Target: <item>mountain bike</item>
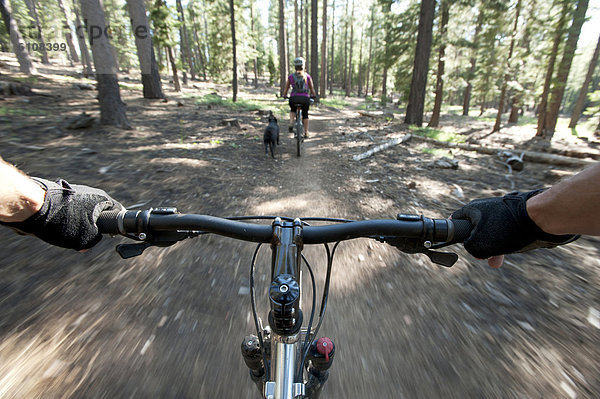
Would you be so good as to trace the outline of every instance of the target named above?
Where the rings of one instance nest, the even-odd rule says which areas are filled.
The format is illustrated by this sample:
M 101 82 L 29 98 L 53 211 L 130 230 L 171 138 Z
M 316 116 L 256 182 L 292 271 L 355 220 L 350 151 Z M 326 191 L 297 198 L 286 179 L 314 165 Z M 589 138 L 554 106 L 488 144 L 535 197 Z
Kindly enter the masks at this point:
M 432 219 L 419 215 L 399 214 L 396 219 L 366 220 L 360 221 L 326 218 L 294 218 L 267 216 L 249 216 L 226 218 L 192 214 L 180 214 L 175 207 L 143 210 L 108 211 L 101 214 L 97 224 L 103 234 L 122 235 L 138 242 L 116 245 L 117 252 L 125 259 L 140 255 L 150 246 L 167 247 L 185 239 L 211 233 L 258 244 L 250 261 L 250 291 L 252 310 L 256 333 L 245 336 L 240 347 L 252 381 L 256 384 L 263 399 L 288 399 L 303 398 L 318 399 L 329 374 L 337 350 L 332 340 L 326 337 L 317 338 L 326 310 L 334 255 L 341 241 L 364 237 L 384 242 L 410 254 L 424 253 L 434 263 L 448 267 L 452 266 L 459 257 L 454 253 L 434 250 L 463 241 L 470 233 L 471 226 L 467 220 Z M 268 325 L 264 326 L 256 311 L 254 273 L 257 256 L 262 244 L 270 244 L 272 253 L 269 293 L 270 309 L 268 316 Z M 315 327 L 316 293 L 315 275 L 303 252 L 304 245 L 324 244 L 327 257 L 327 268 L 318 318 Z M 306 318 L 300 306 L 302 264 L 308 270 L 312 285 L 312 308 L 305 327 Z M 270 224 L 250 223 L 246 220 L 270 220 Z M 313 226 L 317 221 L 328 224 Z
M 303 125 L 302 114 L 302 106 L 297 104 L 296 109 L 296 115 L 293 129 L 296 142 L 296 153 L 299 158 L 302 152 L 302 144 L 305 138 L 305 134 Z M 312 106 L 314 102 L 314 98 L 310 98 L 310 106 Z M 290 97 L 284 97 L 288 99 Z

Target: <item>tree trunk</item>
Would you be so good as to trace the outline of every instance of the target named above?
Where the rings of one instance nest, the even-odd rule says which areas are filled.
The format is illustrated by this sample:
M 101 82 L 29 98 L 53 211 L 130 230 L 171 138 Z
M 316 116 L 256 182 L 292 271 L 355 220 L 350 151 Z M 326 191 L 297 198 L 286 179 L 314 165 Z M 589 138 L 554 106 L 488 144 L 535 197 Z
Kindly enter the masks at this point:
M 388 103 L 387 102 L 387 87 L 388 71 L 388 67 L 386 62 L 384 62 L 382 77 L 382 85 L 381 102 L 384 104 Z
M 294 45 L 295 57 L 296 57 L 300 54 L 299 43 L 298 11 L 298 0 L 294 0 Z
M 196 58 L 199 62 L 202 73 L 204 82 L 207 80 L 206 69 L 206 63 L 204 50 L 204 46 L 200 47 L 199 44 L 201 43 L 199 39 L 198 32 L 196 25 L 196 20 L 195 18 L 196 14 L 194 10 L 191 15 L 192 21 L 191 19 L 192 25 L 192 30 L 196 47 L 195 45 L 197 56 Z
M 375 14 L 375 7 L 376 6 L 372 5 L 371 14 L 371 22 L 369 30 L 369 48 L 368 63 L 366 77 L 366 83 L 365 96 L 368 95 L 369 87 L 369 80 L 371 71 L 372 57 L 372 50 L 373 34 L 373 30 Z
M 70 51 L 71 58 L 74 63 L 79 63 L 79 57 L 76 50 L 73 40 L 72 33 L 72 22 L 69 16 L 69 11 L 65 5 L 63 0 L 57 0 L 59 7 L 64 18 L 65 39 L 69 48 L 69 53 Z
M 311 0 L 311 54 L 310 60 L 311 69 L 310 74 L 313 79 L 313 83 L 317 96 L 317 101 L 319 101 L 319 86 L 320 78 L 319 80 L 320 73 L 319 69 L 318 48 L 318 0 Z
M 125 111 L 125 105 L 121 100 L 117 74 L 118 70 L 117 65 L 108 36 L 104 35 L 99 36 L 90 41 L 98 86 L 98 95 L 101 116 L 100 123 L 104 125 L 112 125 L 127 129 L 131 128 L 127 119 Z M 81 0 L 82 13 L 87 21 L 89 27 L 96 27 L 104 32 L 106 28 L 105 16 L 101 5 L 100 0 Z
M 512 100 L 511 107 L 511 112 L 509 116 L 508 123 L 509 123 L 513 124 L 518 122 L 519 111 L 520 107 L 519 106 L 521 97 L 520 93 L 519 95 L 515 95 Z
M 421 5 L 416 49 L 415 54 L 413 72 L 408 103 L 406 112 L 405 123 L 422 126 L 424 109 L 425 93 L 432 40 L 432 29 L 435 10 L 435 0 L 422 0 Z
M 332 5 L 331 31 L 331 40 L 330 63 L 330 67 L 328 79 L 329 81 L 329 94 L 333 96 L 334 73 L 335 55 L 334 51 L 335 33 L 335 0 L 333 0 Z
M 349 0 L 346 0 L 345 14 L 344 15 L 346 19 L 345 23 L 344 44 L 344 68 L 343 81 L 342 86 L 345 91 L 346 88 L 348 72 L 347 66 L 348 64 L 348 27 L 349 23 L 347 19 L 348 17 L 348 8 Z
M 233 102 L 237 102 L 238 84 L 237 61 L 237 53 L 236 48 L 237 44 L 236 40 L 235 19 L 235 11 L 234 0 L 229 0 L 230 12 L 231 29 L 232 37 L 233 61 L 233 80 L 232 84 L 233 92 Z
M 82 74 L 87 78 L 92 74 L 92 70 L 91 59 L 88 48 L 85 33 L 85 29 L 81 22 L 79 14 L 79 7 L 76 1 L 77 0 L 73 0 L 73 10 L 75 14 L 76 19 L 75 21 L 76 25 L 76 29 L 75 31 L 77 38 L 81 56 L 81 62 L 83 69 Z
M 305 0 L 305 46 L 306 56 L 305 54 L 306 61 L 306 65 L 312 65 L 310 60 L 311 54 L 309 42 L 309 38 L 311 37 L 309 27 L 309 0 Z
M 327 87 L 326 88 L 327 78 L 327 0 L 323 0 L 322 28 L 321 58 L 321 66 L 320 70 L 321 74 L 320 81 L 320 88 L 319 92 L 321 97 L 324 98 L 326 97 L 326 93 Z
M 252 46 L 253 46 L 254 51 L 256 52 L 255 34 L 254 21 L 254 2 L 253 0 L 250 4 L 251 26 L 251 35 L 253 42 Z M 258 64 L 257 57 L 256 54 L 253 58 L 254 86 L 256 89 L 258 86 Z M 297 7 L 297 2 L 296 5 Z
M 545 137 L 547 128 L 547 123 L 546 118 L 548 111 L 548 99 L 550 92 L 556 59 L 558 55 L 558 50 L 564 34 L 564 27 L 569 13 L 570 3 L 571 2 L 565 1 L 561 12 L 559 21 L 555 29 L 555 36 L 549 60 L 545 78 L 543 90 L 539 105 L 538 121 L 536 135 L 538 137 Z
M 185 13 L 180 0 L 176 0 L 176 4 L 178 12 L 178 19 L 180 23 L 180 39 L 182 59 L 182 67 L 187 63 L 189 70 L 192 81 L 196 79 L 195 74 L 195 68 L 192 55 L 190 49 L 190 42 L 188 36 L 186 24 L 185 19 Z
M 347 81 L 345 87 L 346 88 L 345 93 L 346 97 L 350 96 L 352 84 L 353 66 L 352 60 L 353 56 L 353 44 L 354 37 L 353 39 L 354 29 L 354 0 L 352 0 L 352 5 L 350 21 L 350 47 L 348 63 L 348 68 Z
M 46 43 L 42 28 L 40 23 L 39 16 L 36 5 L 35 0 L 25 0 L 25 3 L 28 9 L 30 15 L 34 22 L 38 35 L 37 39 L 39 44 L 43 64 L 48 64 L 50 63 L 46 47 Z
M 438 65 L 436 81 L 436 95 L 431 119 L 428 125 L 430 127 L 437 127 L 439 123 L 441 108 L 443 97 L 443 86 L 444 82 L 443 78 L 445 66 L 445 50 L 446 44 L 447 28 L 449 17 L 449 4 L 448 0 L 441 0 L 441 14 L 440 31 L 441 41 L 439 50 Z
M 469 112 L 472 89 L 472 81 L 474 78 L 476 69 L 477 55 L 479 45 L 480 35 L 482 29 L 484 17 L 483 13 L 483 9 L 481 8 L 478 15 L 475 32 L 473 40 L 473 46 L 472 55 L 470 59 L 470 69 L 468 73 L 467 80 L 467 86 L 465 90 L 463 101 L 463 116 L 468 116 Z
M 145 5 L 143 0 L 127 0 L 127 5 L 134 35 L 137 52 L 141 73 L 141 78 L 143 86 L 143 97 L 149 99 L 155 99 L 164 98 L 158 67 L 155 57 L 150 28 L 147 17 Z
M 286 85 L 287 73 L 286 47 L 285 32 L 285 18 L 284 20 L 285 13 L 284 4 L 284 0 L 279 0 L 279 54 L 280 90 L 280 96 L 282 96 Z
M 181 87 L 178 76 L 178 72 L 173 52 L 171 46 L 166 46 L 166 49 L 169 62 L 171 66 L 171 69 L 173 78 L 174 88 L 176 92 L 181 92 Z
M 359 54 L 358 75 L 359 73 L 358 82 L 358 87 L 357 96 L 360 97 L 362 96 L 363 82 L 363 44 L 364 34 L 364 30 L 365 29 L 361 30 L 361 34 L 359 48 Z
M 10 38 L 13 48 L 13 50 L 18 60 L 21 72 L 29 75 L 37 73 L 30 56 L 22 36 L 21 35 L 16 21 L 12 16 L 9 0 L 0 0 L 0 10 L 6 29 L 9 33 Z
M 207 18 L 205 13 L 202 14 L 202 18 L 204 29 L 204 39 L 205 37 L 204 44 L 203 53 L 205 56 L 204 61 L 205 59 L 205 69 L 208 68 L 209 56 L 211 48 L 211 47 L 207 39 L 209 35 Z M 206 81 L 206 73 L 204 73 L 205 79 Z
M 563 56 L 559 65 L 551 96 L 549 111 L 546 115 L 545 131 L 545 138 L 550 141 L 554 134 L 559 112 L 565 89 L 570 69 L 585 16 L 588 6 L 589 0 L 579 0 L 573 17 L 573 21 L 569 31 L 567 41 L 565 45 Z
M 306 0 L 299 0 L 300 2 L 299 10 L 299 14 L 296 19 L 297 19 L 299 26 L 299 53 L 295 55 L 297 56 L 301 56 L 305 54 L 304 49 L 304 25 L 303 21 L 304 9 L 304 1 Z
M 507 88 L 508 83 L 510 76 L 511 63 L 514 47 L 521 7 L 521 0 L 517 0 L 515 12 L 515 17 L 511 39 L 509 47 L 509 52 L 505 68 L 507 72 L 504 75 L 503 83 L 502 85 L 497 114 L 495 124 L 491 133 L 500 131 L 502 115 L 503 111 Z
M 587 73 L 581 88 L 579 94 L 577 101 L 573 110 L 570 122 L 568 128 L 575 128 L 582 112 L 583 111 L 584 103 L 587 97 L 588 88 L 595 69 L 596 69 L 597 63 L 600 53 L 600 35 L 596 47 L 589 65 Z

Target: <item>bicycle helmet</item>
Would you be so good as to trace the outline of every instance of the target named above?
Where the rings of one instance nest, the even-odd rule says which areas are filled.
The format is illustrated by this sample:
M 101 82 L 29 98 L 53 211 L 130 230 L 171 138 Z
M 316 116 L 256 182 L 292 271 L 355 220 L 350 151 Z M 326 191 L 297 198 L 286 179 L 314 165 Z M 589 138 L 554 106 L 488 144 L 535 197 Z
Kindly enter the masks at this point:
M 305 59 L 302 57 L 297 57 L 294 61 L 294 65 L 295 67 L 299 67 L 303 69 L 304 69 L 305 65 Z

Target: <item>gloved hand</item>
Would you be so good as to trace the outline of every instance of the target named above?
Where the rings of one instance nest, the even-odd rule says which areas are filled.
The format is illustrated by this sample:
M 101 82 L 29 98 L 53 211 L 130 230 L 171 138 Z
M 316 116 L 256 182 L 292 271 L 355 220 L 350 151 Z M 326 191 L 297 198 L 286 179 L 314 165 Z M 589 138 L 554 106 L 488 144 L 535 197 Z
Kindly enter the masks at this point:
M 546 233 L 537 226 L 529 216 L 526 209 L 526 201 L 544 190 L 537 190 L 523 193 L 513 192 L 501 197 L 496 197 L 474 200 L 452 214 L 452 219 L 465 219 L 470 221 L 473 226 L 471 233 L 464 243 L 465 249 L 473 256 L 480 259 L 486 259 L 493 256 L 526 251 L 538 248 L 550 248 L 571 242 L 577 239 L 580 235 L 555 235 Z
M 79 250 L 91 248 L 103 238 L 95 224 L 101 212 L 107 210 L 123 209 L 122 205 L 113 199 L 104 191 L 99 189 L 81 185 L 71 185 L 64 180 L 60 179 L 54 182 L 38 178 L 31 178 L 47 191 L 41 209 L 23 222 L 9 223 L 2 223 L 20 232 L 34 235 L 47 242 L 57 246 Z

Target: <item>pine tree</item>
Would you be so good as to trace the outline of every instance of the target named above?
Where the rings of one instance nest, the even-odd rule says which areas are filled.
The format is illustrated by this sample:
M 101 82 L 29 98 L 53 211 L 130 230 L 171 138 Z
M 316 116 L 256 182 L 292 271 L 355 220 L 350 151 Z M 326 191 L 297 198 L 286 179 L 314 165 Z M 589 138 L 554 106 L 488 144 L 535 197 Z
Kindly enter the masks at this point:
M 600 53 L 600 35 L 589 65 L 587 73 L 581 88 L 579 94 L 576 104 L 573 110 L 568 128 L 575 128 L 582 112 L 583 111 L 584 103 L 587 97 L 588 88 L 598 61 Z
M 79 63 L 79 57 L 75 48 L 72 36 L 72 22 L 70 16 L 70 12 L 67 7 L 63 0 L 57 0 L 58 5 L 62 14 L 64 21 L 63 28 L 65 32 L 65 39 L 69 48 L 71 58 L 74 63 Z
M 230 11 L 231 23 L 232 45 L 233 51 L 233 78 L 232 82 L 233 96 L 233 102 L 237 102 L 238 82 L 237 60 L 236 47 L 236 41 L 235 18 L 235 11 L 234 0 L 229 0 Z
M 89 77 L 92 73 L 92 63 L 91 58 L 87 44 L 86 36 L 86 31 L 83 26 L 81 22 L 79 9 L 79 5 L 77 4 L 77 0 L 73 0 L 73 10 L 75 15 L 76 33 L 77 38 L 80 50 L 81 57 L 81 61 L 83 68 L 82 74 L 85 78 Z
M 317 101 L 319 101 L 319 80 L 318 45 L 318 0 L 312 0 L 311 11 L 311 43 L 310 60 L 310 64 L 311 68 L 310 73 L 313 80 L 314 88 L 317 95 Z
M 443 96 L 444 75 L 445 63 L 445 54 L 447 35 L 447 28 L 449 17 L 449 11 L 450 7 L 449 0 L 441 0 L 441 4 L 440 39 L 440 43 L 438 59 L 438 65 L 436 81 L 436 94 L 432 116 L 428 125 L 430 127 L 437 127 L 439 123 L 440 114 Z
M 511 38 L 509 49 L 508 57 L 506 63 L 506 72 L 504 76 L 499 102 L 497 114 L 495 124 L 492 130 L 492 133 L 500 130 L 502 114 L 504 109 L 504 102 L 505 100 L 508 82 L 510 78 L 510 72 L 511 64 L 517 32 L 518 23 L 521 9 L 521 0 L 517 0 L 514 23 Z
M 156 0 L 152 9 L 151 8 L 150 16 L 154 29 L 154 38 L 159 46 L 165 48 L 171 68 L 173 79 L 174 88 L 176 92 L 181 92 L 181 87 L 179 81 L 173 50 L 174 43 L 171 39 L 171 28 L 174 24 L 172 18 L 169 8 L 164 0 Z
M 578 0 L 571 27 L 570 27 L 562 58 L 557 73 L 551 94 L 551 98 L 548 109 L 544 116 L 544 120 L 538 123 L 538 134 L 550 141 L 553 137 L 564 92 L 569 72 L 576 47 L 587 9 L 588 4 L 588 0 Z
M 188 32 L 185 19 L 185 13 L 182 5 L 180 0 L 176 0 L 176 3 L 178 15 L 178 19 L 180 26 L 180 44 L 182 60 L 182 67 L 186 65 L 186 63 L 191 76 L 191 80 L 195 80 L 195 69 Z
M 463 116 L 468 116 L 469 112 L 471 97 L 472 90 L 473 86 L 472 81 L 474 79 L 475 75 L 477 60 L 477 54 L 479 46 L 480 34 L 482 29 L 484 17 L 484 13 L 483 8 L 480 8 L 477 19 L 475 31 L 473 39 L 471 52 L 472 54 L 470 58 L 470 68 L 467 74 L 467 86 L 464 93 L 463 102 Z
M 319 91 L 321 98 L 325 98 L 327 89 L 326 85 L 327 81 L 327 0 L 323 0 L 322 28 L 321 56 L 321 64 L 320 73 L 321 71 L 320 89 Z
M 19 63 L 20 69 L 21 72 L 29 75 L 37 73 L 30 56 L 22 36 L 20 32 L 16 21 L 12 16 L 9 0 L 0 0 L 0 10 L 6 29 L 9 34 L 13 49 Z
M 371 12 L 369 32 L 369 49 L 367 69 L 366 77 L 365 82 L 366 80 L 365 96 L 368 95 L 369 87 L 369 81 L 371 70 L 372 59 L 373 53 L 372 54 L 373 46 L 372 48 L 373 40 L 373 31 L 375 20 L 375 6 L 374 3 L 371 7 Z
M 280 86 L 280 96 L 282 96 L 286 85 L 287 73 L 288 61 L 286 55 L 287 54 L 286 50 L 285 19 L 284 20 L 285 15 L 284 0 L 279 0 L 279 18 L 278 16 L 279 24 L 279 58 L 280 66 L 279 64 Z
M 111 44 L 107 35 L 102 34 L 90 41 L 98 85 L 98 97 L 100 105 L 100 123 L 106 125 L 112 125 L 127 129 L 131 129 L 125 113 L 125 105 L 121 99 L 117 75 L 118 70 Z M 106 28 L 105 16 L 99 0 L 81 0 L 81 6 L 84 17 L 88 22 L 88 27 L 97 27 L 103 33 Z
M 149 23 L 147 19 L 145 5 L 143 0 L 127 0 L 127 5 L 132 24 L 140 67 L 143 87 L 143 98 L 154 99 L 164 98 L 158 67 L 155 57 Z
M 35 0 L 24 0 L 27 7 L 30 15 L 34 22 L 38 35 L 37 39 L 40 45 L 39 47 L 42 58 L 42 64 L 50 64 L 48 53 L 46 47 L 46 42 L 45 37 L 40 21 Z
M 350 26 L 350 37 L 349 44 L 350 48 L 349 51 L 348 64 L 347 69 L 348 67 L 347 80 L 345 86 L 345 94 L 348 98 L 350 95 L 352 85 L 352 81 L 353 63 L 352 63 L 354 43 L 354 0 L 352 0 L 352 5 L 350 18 L 349 22 Z
M 405 123 L 421 126 L 423 121 L 424 104 L 428 70 L 432 39 L 432 29 L 435 10 L 435 0 L 422 0 L 416 49 L 415 54 L 412 80 L 407 108 L 406 112 Z

